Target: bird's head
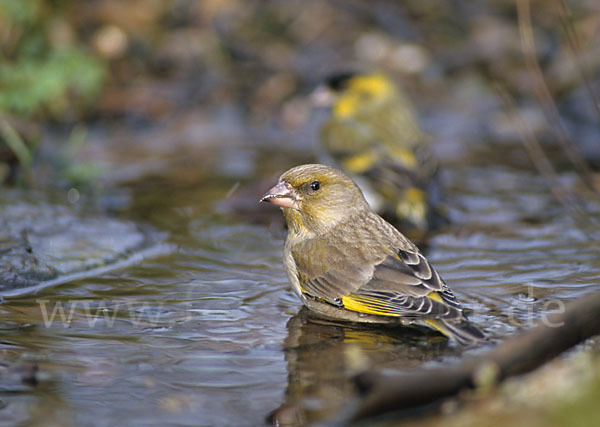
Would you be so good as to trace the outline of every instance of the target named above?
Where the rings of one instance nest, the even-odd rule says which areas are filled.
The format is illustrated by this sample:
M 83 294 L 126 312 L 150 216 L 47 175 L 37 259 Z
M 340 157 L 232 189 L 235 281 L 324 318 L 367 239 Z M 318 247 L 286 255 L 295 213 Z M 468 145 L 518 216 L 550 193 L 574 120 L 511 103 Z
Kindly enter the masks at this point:
M 397 90 L 393 81 L 388 77 L 382 74 L 376 73 L 360 74 L 362 73 L 341 73 L 330 76 L 326 82 L 326 86 L 333 95 L 333 114 L 335 118 L 342 119 L 351 118 L 361 114 L 362 112 L 369 111 L 387 102 L 397 96 Z
M 282 174 L 278 183 L 262 197 L 261 201 L 269 202 L 282 207 L 290 232 L 295 233 L 312 233 L 319 234 L 328 230 L 356 213 L 369 208 L 360 189 L 350 178 L 337 169 L 328 166 L 317 164 L 309 164 L 295 167 Z

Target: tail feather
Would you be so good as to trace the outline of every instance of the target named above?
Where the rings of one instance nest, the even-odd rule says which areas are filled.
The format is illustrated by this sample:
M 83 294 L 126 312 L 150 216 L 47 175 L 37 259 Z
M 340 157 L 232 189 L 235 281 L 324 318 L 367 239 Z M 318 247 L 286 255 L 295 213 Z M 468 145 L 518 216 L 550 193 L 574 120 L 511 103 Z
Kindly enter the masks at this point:
M 464 346 L 471 345 L 486 340 L 486 334 L 466 319 L 436 319 L 434 320 L 428 320 L 426 323 L 432 328 L 437 330 L 451 339 Z

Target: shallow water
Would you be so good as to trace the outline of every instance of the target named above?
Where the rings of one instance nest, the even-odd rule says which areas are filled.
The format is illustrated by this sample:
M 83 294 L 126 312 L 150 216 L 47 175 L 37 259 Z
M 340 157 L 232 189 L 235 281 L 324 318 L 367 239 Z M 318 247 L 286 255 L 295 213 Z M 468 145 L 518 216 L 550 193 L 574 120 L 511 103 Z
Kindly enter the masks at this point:
M 122 217 L 152 226 L 168 234 L 172 252 L 127 268 L 49 288 L 37 294 L 8 298 L 0 306 L 0 351 L 4 372 L 0 380 L 0 425 L 30 424 L 61 425 L 134 425 L 261 425 L 269 413 L 279 407 L 278 417 L 302 422 L 331 419 L 356 395 L 350 378 L 366 366 L 396 370 L 456 360 L 462 352 L 435 334 L 425 335 L 412 331 L 369 328 L 319 320 L 304 312 L 289 288 L 280 260 L 285 232 L 280 222 L 260 226 L 222 213 L 216 207 L 236 182 L 232 178 L 224 178 L 189 187 L 159 180 L 132 184 L 133 206 Z M 590 239 L 552 196 L 545 181 L 536 172 L 475 160 L 459 166 L 448 165 L 444 175 L 451 224 L 433 235 L 425 252 L 468 311 L 472 321 L 485 328 L 495 341 L 538 322 L 546 311 L 560 309 L 562 303 L 596 289 L 600 274 L 597 243 Z M 34 388 L 26 380 L 33 375 L 38 383 Z

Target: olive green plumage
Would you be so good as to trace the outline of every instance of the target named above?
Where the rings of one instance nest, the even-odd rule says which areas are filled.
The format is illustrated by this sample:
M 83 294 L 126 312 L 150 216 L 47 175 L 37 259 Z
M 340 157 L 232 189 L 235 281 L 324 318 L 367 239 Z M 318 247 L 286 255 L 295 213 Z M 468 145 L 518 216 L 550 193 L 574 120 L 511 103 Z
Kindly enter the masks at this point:
M 358 186 L 347 176 L 338 170 L 327 166 L 315 164 L 295 167 L 284 173 L 277 184 L 261 200 L 281 206 L 289 228 L 284 251 L 284 265 L 293 289 L 305 305 L 324 316 L 359 322 L 413 324 L 428 326 L 463 344 L 475 342 L 484 338 L 484 334 L 467 320 L 459 303 L 445 283 L 414 244 L 370 208 Z
M 409 235 L 420 238 L 430 229 L 435 218 L 434 205 L 437 201 L 439 189 L 435 180 L 438 164 L 427 142 L 427 137 L 421 130 L 412 105 L 387 76 L 380 74 L 349 74 L 334 75 L 327 82 L 331 100 L 331 115 L 321 128 L 320 139 L 324 150 L 342 170 L 356 178 L 362 178 L 361 186 L 366 187 L 367 197 L 375 210 L 399 226 Z

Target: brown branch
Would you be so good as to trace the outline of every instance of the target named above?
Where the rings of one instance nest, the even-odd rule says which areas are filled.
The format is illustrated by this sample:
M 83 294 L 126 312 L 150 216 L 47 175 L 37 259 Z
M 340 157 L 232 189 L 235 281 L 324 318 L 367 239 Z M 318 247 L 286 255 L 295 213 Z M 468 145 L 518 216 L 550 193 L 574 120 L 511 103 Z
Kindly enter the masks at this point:
M 487 353 L 467 360 L 457 365 L 434 369 L 423 370 L 391 378 L 383 378 L 371 373 L 362 374 L 362 378 L 372 378 L 365 383 L 370 384 L 370 391 L 351 417 L 351 421 L 357 421 L 395 411 L 423 406 L 457 394 L 464 389 L 472 389 L 483 383 L 497 383 L 508 377 L 528 372 L 538 367 L 579 343 L 592 336 L 600 334 L 600 291 L 571 302 L 562 313 L 556 313 L 547 317 L 545 322 L 519 335 L 508 339 Z

